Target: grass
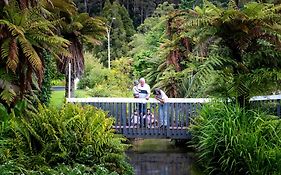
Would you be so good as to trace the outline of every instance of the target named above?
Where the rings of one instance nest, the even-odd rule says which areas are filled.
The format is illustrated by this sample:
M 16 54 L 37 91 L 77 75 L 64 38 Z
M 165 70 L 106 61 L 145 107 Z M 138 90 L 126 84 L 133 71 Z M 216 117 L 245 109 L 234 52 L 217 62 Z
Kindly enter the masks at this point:
M 79 90 L 81 89 L 75 91 L 76 98 L 77 97 L 82 98 L 91 97 L 89 94 L 89 92 L 85 90 Z
M 50 106 L 61 107 L 64 102 L 65 98 L 64 97 L 65 92 L 63 91 L 52 91 L 50 103 Z
M 65 91 L 52 91 L 50 103 L 50 106 L 61 107 L 65 101 Z M 84 90 L 76 90 L 75 93 L 76 97 L 84 98 L 89 97 L 90 97 L 90 94 L 89 96 L 88 91 Z

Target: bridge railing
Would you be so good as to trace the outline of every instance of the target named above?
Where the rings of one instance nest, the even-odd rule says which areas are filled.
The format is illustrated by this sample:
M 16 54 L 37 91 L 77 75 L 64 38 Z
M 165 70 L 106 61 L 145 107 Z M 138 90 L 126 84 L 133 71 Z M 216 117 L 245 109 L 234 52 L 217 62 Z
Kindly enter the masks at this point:
M 166 101 L 167 123 L 167 127 L 161 127 L 161 124 L 165 123 L 163 120 L 163 113 L 160 113 L 160 102 L 154 99 L 145 100 L 147 99 L 124 98 L 67 98 L 68 102 L 92 105 L 103 110 L 108 112 L 108 116 L 115 118 L 114 126 L 115 130 L 129 138 L 134 138 L 139 137 L 143 138 L 147 137 L 151 138 L 155 137 L 160 138 L 189 138 L 190 136 L 187 131 L 190 121 L 190 117 L 197 114 L 197 113 L 201 108 L 203 104 L 208 102 L 212 99 L 206 98 L 170 98 Z M 257 96 L 250 99 L 253 108 L 262 110 L 274 115 L 281 116 L 281 107 L 280 103 L 281 95 L 273 95 L 269 96 Z M 144 111 L 149 108 L 154 117 L 146 117 Z M 132 116 L 136 112 L 137 117 Z
M 260 109 L 260 110 L 268 113 L 269 114 L 275 115 L 281 117 L 281 105 L 280 101 L 281 99 L 281 95 L 270 95 L 266 96 L 256 96 L 251 98 L 250 101 L 252 108 L 256 109 Z
M 108 116 L 115 117 L 114 127 L 118 132 L 123 134 L 127 137 L 160 137 L 164 138 L 168 137 L 173 138 L 186 138 L 189 136 L 187 130 L 190 121 L 190 117 L 196 114 L 198 110 L 202 107 L 202 104 L 207 102 L 211 99 L 203 98 L 169 98 L 166 102 L 166 115 L 167 123 L 165 123 L 165 114 L 160 112 L 160 104 L 158 100 L 152 99 L 147 100 L 145 99 L 123 98 L 71 98 L 67 99 L 68 102 L 85 104 L 92 105 L 103 110 L 108 112 Z M 146 109 L 149 109 L 153 116 L 146 116 Z M 138 116 L 133 116 L 135 112 Z

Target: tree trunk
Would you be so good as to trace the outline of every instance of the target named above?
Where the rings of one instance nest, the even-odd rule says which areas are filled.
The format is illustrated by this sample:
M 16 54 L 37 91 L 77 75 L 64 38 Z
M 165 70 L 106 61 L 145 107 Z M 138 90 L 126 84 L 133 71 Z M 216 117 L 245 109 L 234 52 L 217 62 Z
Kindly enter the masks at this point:
M 141 18 L 141 23 L 145 22 L 144 21 L 144 3 L 145 2 L 141 1 L 141 8 L 140 12 Z
M 79 38 L 71 37 L 67 39 L 70 41 L 71 41 L 71 45 L 68 47 L 69 51 L 71 54 L 71 56 L 67 57 L 62 57 L 61 62 L 58 62 L 58 68 L 62 74 L 63 73 L 65 76 L 66 84 L 65 93 L 65 97 L 68 97 L 68 81 L 69 67 L 69 63 L 71 63 L 71 81 L 70 85 L 71 85 L 70 93 L 70 97 L 74 97 L 74 80 L 75 78 L 79 78 L 83 73 L 84 69 L 84 63 L 83 48 L 82 43 L 77 39 Z

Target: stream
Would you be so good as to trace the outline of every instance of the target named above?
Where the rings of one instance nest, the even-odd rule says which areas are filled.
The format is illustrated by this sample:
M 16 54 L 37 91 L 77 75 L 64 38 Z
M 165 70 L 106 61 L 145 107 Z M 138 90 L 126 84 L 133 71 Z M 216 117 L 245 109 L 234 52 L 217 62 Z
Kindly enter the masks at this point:
M 129 158 L 129 160 L 133 167 L 136 175 L 203 175 L 197 169 L 195 165 L 194 155 L 195 154 L 187 150 L 187 146 L 180 146 L 182 147 L 175 146 L 174 142 L 168 139 L 140 139 L 132 142 L 132 148 L 128 151 L 126 153 Z

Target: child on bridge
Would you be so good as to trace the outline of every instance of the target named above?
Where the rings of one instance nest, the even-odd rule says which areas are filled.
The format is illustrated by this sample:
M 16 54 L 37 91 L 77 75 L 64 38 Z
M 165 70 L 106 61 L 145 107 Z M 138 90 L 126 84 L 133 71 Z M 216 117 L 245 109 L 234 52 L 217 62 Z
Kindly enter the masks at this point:
M 149 108 L 148 108 L 145 115 L 143 117 L 143 122 L 144 126 L 150 127 L 154 127 L 154 124 L 156 127 L 157 121 L 154 117 L 153 112 L 152 114 Z

